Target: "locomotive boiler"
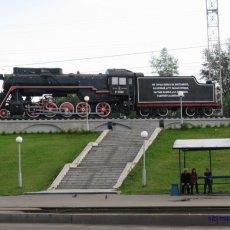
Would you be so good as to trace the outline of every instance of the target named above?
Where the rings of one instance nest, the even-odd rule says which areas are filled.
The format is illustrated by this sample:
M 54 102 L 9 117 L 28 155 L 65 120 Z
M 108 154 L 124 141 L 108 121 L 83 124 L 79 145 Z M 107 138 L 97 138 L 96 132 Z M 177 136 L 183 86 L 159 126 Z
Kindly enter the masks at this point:
M 183 99 L 183 110 L 184 114 L 191 117 L 197 115 L 211 116 L 214 110 L 220 108 L 220 103 L 216 101 L 215 84 L 211 82 L 203 83 L 198 83 L 195 77 L 191 76 L 185 77 L 174 77 L 170 76 L 166 77 L 152 77 L 144 76 L 143 73 L 136 73 L 123 69 L 108 69 L 105 74 L 82 74 L 78 73 L 63 74 L 62 69 L 58 68 L 23 68 L 15 67 L 12 74 L 0 74 L 0 80 L 3 81 L 3 90 L 0 94 L 0 118 L 7 118 L 8 116 L 25 115 L 34 118 L 41 116 L 45 116 L 49 118 L 56 116 L 70 117 L 75 116 L 85 117 L 89 114 L 96 114 L 101 117 L 107 117 L 113 112 L 118 112 L 128 114 L 133 111 L 137 111 L 137 115 L 145 117 L 152 115 L 160 116 L 162 117 L 167 116 L 169 111 L 177 111 L 180 107 L 179 99 L 177 95 L 179 91 L 183 91 L 185 95 Z M 67 100 L 59 103 L 54 103 L 54 98 L 68 98 L 67 95 L 76 95 L 81 101 L 75 104 Z M 87 104 L 83 101 L 85 96 L 89 96 L 90 100 Z M 36 97 L 41 98 L 37 102 Z

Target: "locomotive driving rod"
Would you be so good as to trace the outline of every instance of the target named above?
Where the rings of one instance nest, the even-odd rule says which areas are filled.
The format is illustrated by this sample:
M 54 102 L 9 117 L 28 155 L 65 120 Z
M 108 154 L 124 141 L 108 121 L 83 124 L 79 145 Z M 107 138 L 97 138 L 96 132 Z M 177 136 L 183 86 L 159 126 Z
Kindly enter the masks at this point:
M 86 112 L 77 113 L 63 112 L 55 111 L 43 110 L 39 110 L 39 109 L 36 111 L 31 112 L 33 111 L 29 112 L 32 114 L 42 113 L 41 114 L 43 113 L 44 115 L 44 113 L 49 114 L 61 114 L 68 115 L 72 114 L 70 115 L 86 114 Z M 99 113 L 95 112 L 93 112 L 89 113 L 88 111 L 89 116 L 90 115 L 95 114 L 103 114 L 103 112 L 97 112 Z M 28 111 L 28 109 L 25 109 L 25 111 Z
M 42 112 L 47 114 L 61 114 L 68 115 L 72 114 L 70 115 L 86 114 L 86 112 L 84 113 L 85 112 L 77 113 L 63 112 L 55 111 L 41 110 L 37 110 L 39 111 L 29 112 L 32 114 L 38 114 L 38 112 L 42 114 Z M 95 112 L 93 112 L 89 113 L 88 111 L 88 115 L 97 114 L 95 115 L 100 114 L 105 114 L 102 112 L 97 112 L 99 113 Z M 26 112 L 28 109 L 25 109 Z
M 24 110 L 27 111 L 29 111 L 30 108 L 37 108 L 36 111 L 31 111 L 31 114 L 37 114 L 37 112 L 43 112 L 44 115 L 44 113 L 53 114 L 62 114 L 67 115 L 72 114 L 70 115 L 86 114 L 86 112 L 76 113 L 64 112 L 56 111 L 52 111 L 41 109 L 41 107 L 37 106 L 28 106 L 30 107 L 26 107 L 28 108 Z M 90 112 L 90 113 L 88 112 L 89 115 L 96 114 L 105 114 L 102 112 Z

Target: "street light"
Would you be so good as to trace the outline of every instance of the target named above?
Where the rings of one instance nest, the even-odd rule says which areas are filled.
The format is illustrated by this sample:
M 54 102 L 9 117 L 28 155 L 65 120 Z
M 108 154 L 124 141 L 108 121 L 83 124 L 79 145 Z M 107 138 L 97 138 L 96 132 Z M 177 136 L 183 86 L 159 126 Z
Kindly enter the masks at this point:
M 86 123 L 87 121 L 86 127 L 87 132 L 89 129 L 88 116 L 88 101 L 90 100 L 89 96 L 85 96 L 84 99 L 86 103 Z
M 183 124 L 182 110 L 182 97 L 184 97 L 184 95 L 183 91 L 179 91 L 178 94 L 179 98 L 180 96 L 180 100 L 181 114 L 181 124 Z
M 145 161 L 145 139 L 148 135 L 149 134 L 145 131 L 143 131 L 141 132 L 141 136 L 144 140 L 143 145 L 143 166 L 142 181 L 142 185 L 145 186 L 146 184 L 146 176 Z
M 19 167 L 18 180 L 18 184 L 21 189 L 22 186 L 22 180 L 21 167 L 21 163 L 20 148 L 20 144 L 23 140 L 22 137 L 18 137 L 17 136 L 16 141 L 18 144 L 18 151 L 19 163 Z

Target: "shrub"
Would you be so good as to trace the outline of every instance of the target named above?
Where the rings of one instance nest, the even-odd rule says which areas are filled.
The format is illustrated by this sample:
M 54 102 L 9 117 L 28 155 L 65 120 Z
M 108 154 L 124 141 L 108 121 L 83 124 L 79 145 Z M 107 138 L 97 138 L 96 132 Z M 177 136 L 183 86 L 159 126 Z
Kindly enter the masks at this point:
M 60 133 L 62 134 L 66 134 L 66 131 L 63 129 L 61 129 Z
M 202 128 L 203 126 L 203 124 L 200 124 L 196 126 L 198 129 Z
M 211 126 L 212 125 L 208 124 L 204 127 L 209 128 L 211 128 Z
M 80 131 L 77 127 L 73 129 L 73 133 L 77 134 L 77 133 L 81 132 Z
M 191 128 L 193 129 L 196 129 L 196 126 L 194 125 L 193 124 Z
M 189 127 L 188 123 L 185 122 L 181 124 L 181 130 L 186 131 Z
M 48 133 L 50 134 L 53 134 L 53 131 L 51 130 L 50 129 Z
M 22 133 L 26 134 L 29 132 L 25 131 Z
M 219 127 L 223 127 L 222 128 L 227 126 L 224 124 L 226 123 L 221 123 Z
M 73 129 L 69 128 L 67 131 L 68 134 L 72 134 L 74 131 Z
M 4 131 L 1 132 L 2 135 L 6 135 L 6 132 Z
M 172 130 L 173 129 L 171 125 L 168 127 L 168 130 Z
M 17 134 L 16 130 L 15 132 L 14 130 L 13 134 Z

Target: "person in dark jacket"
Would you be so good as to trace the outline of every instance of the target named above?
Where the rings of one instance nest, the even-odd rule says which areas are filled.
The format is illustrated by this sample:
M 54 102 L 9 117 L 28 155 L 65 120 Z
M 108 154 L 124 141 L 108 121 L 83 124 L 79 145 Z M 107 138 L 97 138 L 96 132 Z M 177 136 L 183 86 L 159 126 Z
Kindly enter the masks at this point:
M 191 194 L 193 194 L 193 188 L 195 184 L 196 190 L 196 194 L 199 194 L 198 189 L 198 183 L 197 185 L 198 178 L 198 174 L 196 173 L 196 169 L 194 168 L 193 167 L 192 172 L 190 175 L 191 189 Z
M 212 173 L 208 170 L 210 169 L 206 168 L 206 172 L 204 174 L 205 183 L 204 188 L 204 194 L 206 194 L 206 189 L 208 184 L 208 193 L 210 194 L 211 193 L 212 179 Z
M 189 175 L 188 170 L 186 167 L 184 170 L 184 173 L 181 174 L 182 191 L 183 194 L 185 194 L 185 187 L 187 190 L 187 194 L 189 194 L 190 177 L 190 173 Z

